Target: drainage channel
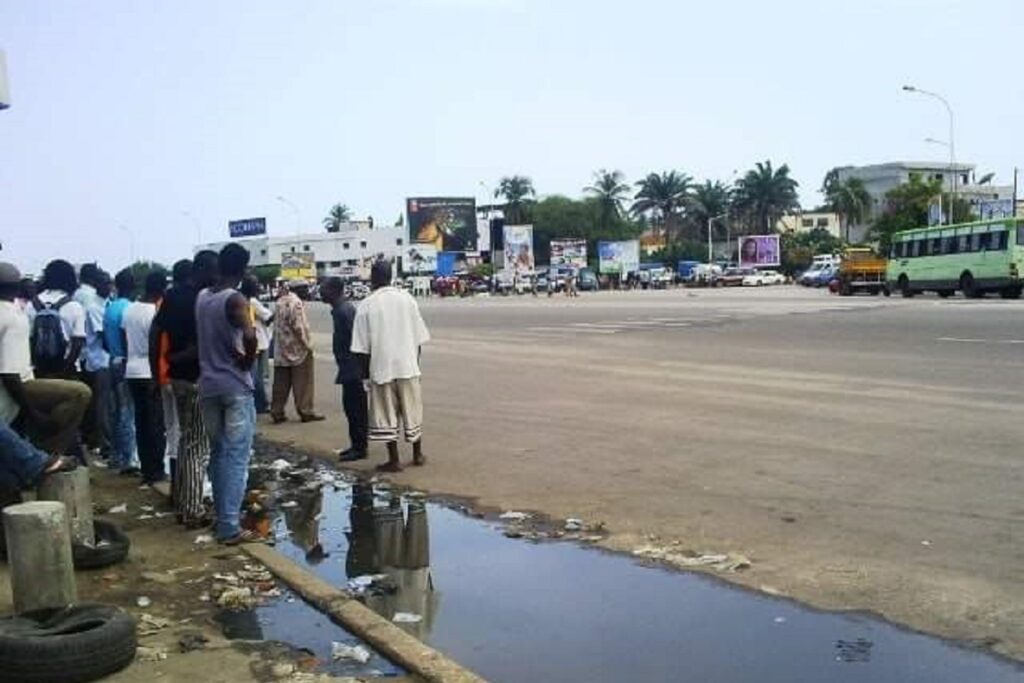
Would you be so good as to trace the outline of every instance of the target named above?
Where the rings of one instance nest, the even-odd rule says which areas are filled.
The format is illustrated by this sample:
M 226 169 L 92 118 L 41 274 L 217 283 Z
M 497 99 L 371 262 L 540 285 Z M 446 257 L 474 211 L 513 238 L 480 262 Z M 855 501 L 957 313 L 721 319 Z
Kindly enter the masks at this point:
M 262 522 L 277 537 L 277 551 L 304 565 L 331 584 L 363 591 L 365 604 L 418 638 L 493 682 L 524 683 L 542 680 L 636 681 L 829 682 L 1018 682 L 1024 674 L 1024 666 L 988 653 L 908 631 L 868 615 L 816 611 L 789 601 L 732 587 L 710 577 L 639 564 L 635 559 L 568 542 L 509 539 L 491 524 L 440 503 L 393 492 L 386 485 L 354 481 L 279 447 L 260 443 L 249 486 L 267 491 Z M 289 640 L 314 641 L 328 619 L 303 612 L 284 621 Z

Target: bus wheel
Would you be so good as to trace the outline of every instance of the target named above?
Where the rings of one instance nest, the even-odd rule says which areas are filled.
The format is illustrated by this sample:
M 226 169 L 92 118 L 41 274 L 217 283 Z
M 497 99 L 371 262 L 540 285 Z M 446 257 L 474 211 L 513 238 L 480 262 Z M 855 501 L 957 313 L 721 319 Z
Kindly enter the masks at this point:
M 949 298 L 954 292 L 953 290 L 939 290 L 938 293 L 939 297 L 945 299 L 945 298 Z
M 914 293 L 910 286 L 910 282 L 906 275 L 901 275 L 898 281 L 898 287 L 903 298 L 910 298 L 914 296 Z
M 1000 292 L 1000 296 L 1005 299 L 1020 299 L 1022 292 L 1022 286 L 1009 286 L 1004 288 Z
M 971 273 L 967 272 L 961 276 L 960 283 L 960 287 L 961 291 L 965 297 L 970 299 L 979 298 L 981 294 Z

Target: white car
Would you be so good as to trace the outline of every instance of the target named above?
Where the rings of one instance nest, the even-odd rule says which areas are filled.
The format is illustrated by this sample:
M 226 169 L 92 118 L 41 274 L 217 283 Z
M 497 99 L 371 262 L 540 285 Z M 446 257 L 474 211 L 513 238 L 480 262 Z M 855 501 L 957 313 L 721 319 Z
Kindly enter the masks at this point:
M 751 273 L 744 276 L 742 282 L 742 286 L 759 286 L 785 284 L 786 277 L 776 271 L 764 270 Z

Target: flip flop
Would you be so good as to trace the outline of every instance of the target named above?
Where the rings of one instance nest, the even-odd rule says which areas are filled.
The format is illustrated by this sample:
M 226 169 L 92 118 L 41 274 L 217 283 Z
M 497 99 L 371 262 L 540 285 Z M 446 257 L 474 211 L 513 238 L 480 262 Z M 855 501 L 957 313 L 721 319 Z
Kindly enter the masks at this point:
M 65 456 L 51 456 L 46 462 L 41 473 L 41 478 L 60 472 L 68 472 L 77 469 L 78 465 L 76 459 Z
M 245 543 L 266 543 L 266 538 L 252 530 L 244 529 L 234 536 L 226 539 L 219 539 L 218 542 L 223 545 L 230 546 L 236 546 Z

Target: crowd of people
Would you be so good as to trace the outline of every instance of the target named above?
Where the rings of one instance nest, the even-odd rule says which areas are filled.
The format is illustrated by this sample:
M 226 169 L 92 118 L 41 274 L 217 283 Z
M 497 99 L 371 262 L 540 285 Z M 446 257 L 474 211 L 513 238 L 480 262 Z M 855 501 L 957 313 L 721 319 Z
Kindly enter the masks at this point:
M 9 493 L 36 486 L 42 477 L 81 466 L 105 466 L 150 486 L 167 481 L 178 522 L 191 530 L 213 526 L 217 540 L 230 545 L 262 539 L 240 524 L 258 414 L 268 414 L 273 425 L 287 421 L 286 406 L 290 394 L 301 424 L 326 420 L 314 410 L 314 344 L 306 307 L 308 282 L 281 284 L 272 310 L 259 300 L 260 284 L 248 271 L 249 252 L 232 242 L 218 252 L 204 251 L 174 264 L 171 274 L 152 270 L 138 283 L 131 268 L 112 276 L 91 262 L 78 269 L 60 258 L 47 264 L 39 281 L 23 277 L 15 265 L 0 262 L 0 488 Z M 419 354 L 429 336 L 415 301 L 404 289 L 393 287 L 391 265 L 381 260 L 371 268 L 372 293 L 357 306 L 346 298 L 342 280 L 328 277 L 320 286 L 320 296 L 332 308 L 334 357 L 351 446 L 337 451 L 344 463 L 367 459 L 369 441 L 386 442 L 388 461 L 377 469 L 400 472 L 399 435 L 413 444 L 413 465 L 424 465 Z M 269 401 L 265 387 L 272 357 L 273 383 Z M 208 477 L 213 500 L 203 495 Z

